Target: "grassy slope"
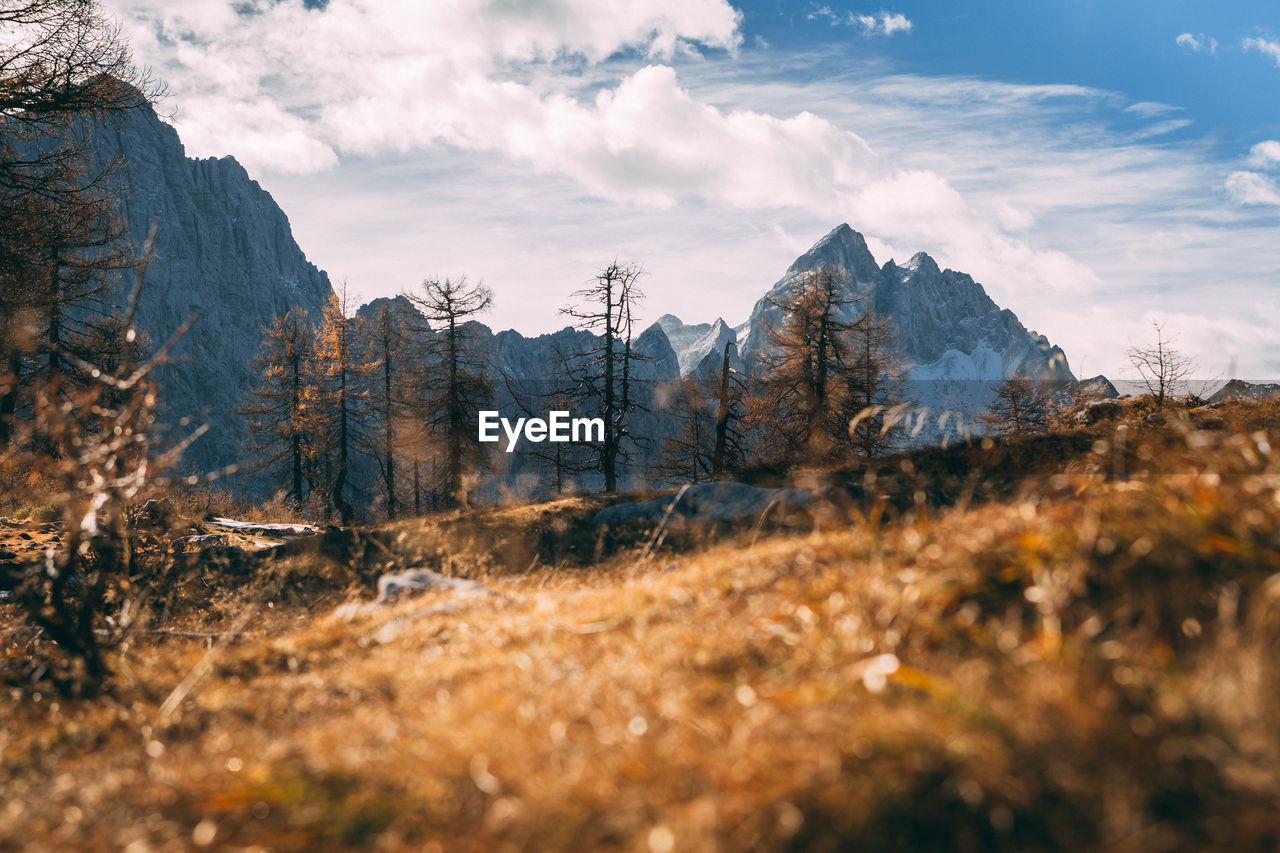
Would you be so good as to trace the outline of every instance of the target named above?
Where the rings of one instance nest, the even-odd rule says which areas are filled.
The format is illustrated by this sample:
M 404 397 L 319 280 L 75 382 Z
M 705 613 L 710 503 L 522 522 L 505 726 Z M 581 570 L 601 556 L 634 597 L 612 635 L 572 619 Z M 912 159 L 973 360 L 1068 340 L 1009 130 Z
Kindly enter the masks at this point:
M 592 500 L 395 525 L 392 540 L 439 567 L 486 577 L 500 596 L 427 595 L 375 612 L 336 616 L 343 566 L 285 565 L 274 580 L 224 592 L 205 610 L 184 611 L 176 627 L 223 631 L 258 601 L 240 639 L 209 651 L 201 640 L 146 635 L 126 653 L 115 699 L 80 705 L 12 690 L 0 698 L 0 846 L 108 848 L 144 840 L 154 848 L 217 845 L 304 849 L 955 849 L 1269 849 L 1280 843 L 1280 662 L 1280 436 L 1245 433 L 1169 433 L 1065 461 L 1031 453 L 1065 475 L 1037 480 L 948 508 L 931 507 L 927 472 L 907 515 L 885 522 L 897 492 L 753 540 L 752 530 L 718 532 L 719 544 L 677 531 L 672 548 L 638 561 L 648 530 L 600 541 L 583 524 Z M 162 706 L 174 687 L 208 669 L 171 713 Z M 967 476 L 966 449 L 939 466 Z M 1171 474 L 1135 476 L 1145 458 Z

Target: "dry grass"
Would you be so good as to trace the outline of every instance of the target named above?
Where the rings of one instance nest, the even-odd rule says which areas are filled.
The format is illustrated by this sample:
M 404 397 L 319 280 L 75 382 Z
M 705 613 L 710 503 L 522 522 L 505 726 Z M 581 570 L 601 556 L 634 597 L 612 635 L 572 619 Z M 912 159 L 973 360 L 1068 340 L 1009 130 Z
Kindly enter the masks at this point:
M 159 492 L 158 497 L 169 499 L 178 513 L 184 517 L 194 519 L 222 517 L 257 523 L 312 523 L 316 520 L 308 513 L 300 510 L 280 494 L 266 500 L 253 501 L 235 495 L 215 482 L 195 485 L 175 484 Z
M 643 850 L 929 849 L 1126 850 L 1274 849 L 1280 842 L 1280 442 L 1258 432 L 1160 435 L 1157 447 L 1172 476 L 1113 471 L 1115 447 L 1103 447 L 1006 498 L 932 510 L 927 500 L 886 522 L 883 501 L 849 508 L 843 520 L 751 539 L 751 531 L 721 531 L 719 545 L 687 539 L 640 563 L 634 537 L 581 542 L 592 499 L 403 523 L 388 530 L 403 551 L 440 557 L 439 568 L 486 577 L 498 596 L 428 595 L 344 619 L 334 614 L 340 599 L 363 581 L 350 567 L 299 562 L 175 612 L 167 628 L 224 633 L 255 607 L 238 638 L 140 637 L 117 662 L 124 677 L 109 700 L 70 704 L 15 687 L 0 699 L 8 723 L 0 733 L 0 848 L 238 849 Z M 192 688 L 169 714 L 164 702 L 183 681 Z

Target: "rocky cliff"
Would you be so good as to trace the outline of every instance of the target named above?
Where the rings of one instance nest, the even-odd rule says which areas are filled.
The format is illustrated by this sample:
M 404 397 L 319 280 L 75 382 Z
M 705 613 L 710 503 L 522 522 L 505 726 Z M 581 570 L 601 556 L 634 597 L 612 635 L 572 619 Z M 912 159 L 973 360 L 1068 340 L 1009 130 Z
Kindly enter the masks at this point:
M 230 414 L 257 379 L 250 363 L 260 344 L 262 327 L 293 306 L 303 307 L 315 317 L 332 291 L 326 274 L 309 262 L 294 240 L 287 217 L 266 191 L 231 157 L 198 160 L 187 157 L 176 132 L 148 109 L 114 120 L 96 131 L 97 155 L 102 163 L 120 157 L 122 212 L 134 241 L 140 248 L 154 221 L 158 229 L 139 305 L 138 324 L 158 346 L 192 314 L 197 322 L 174 350 L 175 362 L 164 369 L 161 379 L 166 416 L 173 421 L 189 416 L 208 423 L 211 429 L 188 450 L 183 463 L 193 470 L 209 471 L 241 461 L 245 434 L 243 420 Z M 115 301 L 124 302 L 132 276 L 121 287 Z
M 921 409 L 957 411 L 973 417 L 984 410 L 996 381 L 1017 374 L 1054 383 L 1074 381 L 1063 352 L 1043 336 L 1026 329 L 1011 311 L 998 307 L 979 284 L 965 273 L 940 269 L 931 257 L 921 251 L 901 266 L 891 259 L 881 267 L 872 255 L 862 235 L 842 223 L 801 256 L 755 305 L 747 322 L 727 332 L 736 336 L 740 355 L 747 369 L 754 367 L 769 346 L 767 327 L 782 324 L 782 305 L 798 282 L 813 271 L 831 266 L 844 278 L 847 303 L 841 310 L 842 318 L 850 321 L 869 309 L 891 320 L 895 342 L 909 377 L 909 394 Z M 682 373 L 688 376 L 705 357 L 711 326 L 686 326 L 673 316 L 662 320 L 663 328 L 674 330 Z M 925 430 L 924 438 L 937 438 Z
M 1244 400 L 1249 401 L 1255 401 L 1280 398 L 1280 384 L 1270 383 L 1252 383 L 1237 379 L 1232 379 L 1208 398 L 1207 402 L 1215 403 Z
M 316 318 L 332 292 L 327 276 L 309 262 L 293 238 L 286 215 L 233 158 L 195 160 L 187 157 L 175 131 L 149 111 L 126 116 L 97 130 L 97 148 L 101 162 L 122 158 L 122 211 L 136 243 L 141 243 L 154 221 L 159 225 L 138 314 L 139 324 L 158 345 L 191 314 L 198 318 L 161 377 L 169 419 L 189 417 L 210 423 L 211 430 L 187 453 L 186 466 L 207 472 L 242 460 L 246 425 L 233 411 L 258 380 L 252 365 L 264 325 L 291 308 L 300 306 Z M 919 253 L 904 264 L 877 264 L 861 235 L 842 224 L 800 256 L 755 306 L 748 321 L 735 329 L 722 320 L 691 326 L 668 314 L 637 337 L 635 348 L 644 358 L 634 369 L 639 407 L 632 417 L 631 432 L 648 440 L 636 448 L 635 464 L 623 474 L 627 486 L 643 485 L 643 469 L 677 425 L 666 408 L 673 386 L 681 376 L 718 374 L 725 345 L 733 341 L 732 362 L 735 369 L 750 370 L 767 344 L 766 326 L 781 319 L 776 305 L 805 274 L 830 264 L 844 274 L 853 304 L 844 309 L 851 314 L 869 309 L 892 319 L 898 348 L 909 370 L 917 403 L 934 409 L 953 408 L 975 415 L 985 404 L 992 382 L 1016 372 L 1046 380 L 1072 380 L 1063 352 L 1023 326 L 1010 311 L 1000 309 L 968 274 L 940 269 L 927 254 Z M 511 330 L 494 334 L 484 328 L 483 335 L 494 369 L 498 407 L 508 414 L 544 412 L 555 389 L 567 387 L 564 360 L 599 345 L 591 334 L 571 329 L 529 338 Z M 537 458 L 515 453 L 493 477 L 490 491 L 526 487 L 542 475 Z M 412 310 L 402 298 L 397 307 Z
M 862 235 L 843 223 L 800 256 L 755 306 L 747 323 L 736 329 L 743 359 L 751 366 L 768 345 L 766 326 L 782 321 L 776 303 L 784 302 L 796 283 L 811 272 L 830 265 L 845 278 L 846 294 L 852 301 L 843 311 L 850 319 L 870 307 L 880 316 L 891 318 L 896 344 L 915 380 L 998 380 L 1017 373 L 1039 379 L 1073 380 L 1063 352 L 1036 333 L 1028 331 L 1010 310 L 1002 310 L 968 274 L 939 268 L 930 256 L 921 251 L 901 266 L 890 260 L 878 266 Z

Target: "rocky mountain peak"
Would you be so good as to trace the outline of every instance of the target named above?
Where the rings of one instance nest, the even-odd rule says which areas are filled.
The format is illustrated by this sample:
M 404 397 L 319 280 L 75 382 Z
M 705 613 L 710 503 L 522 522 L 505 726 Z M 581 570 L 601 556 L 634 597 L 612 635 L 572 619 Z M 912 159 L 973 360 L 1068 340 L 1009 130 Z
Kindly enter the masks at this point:
M 1268 383 L 1252 383 L 1238 379 L 1232 379 L 1208 398 L 1208 402 L 1215 403 L 1237 400 L 1259 400 L 1280 398 L 1280 384 Z
M 873 280 L 880 271 L 862 235 L 846 224 L 841 224 L 826 235 L 792 264 L 787 271 L 788 276 L 832 266 L 843 273 L 850 274 L 856 282 L 867 282 Z
M 929 276 L 940 276 L 942 272 L 932 257 L 923 251 L 920 251 L 913 255 L 901 268 L 901 269 Z

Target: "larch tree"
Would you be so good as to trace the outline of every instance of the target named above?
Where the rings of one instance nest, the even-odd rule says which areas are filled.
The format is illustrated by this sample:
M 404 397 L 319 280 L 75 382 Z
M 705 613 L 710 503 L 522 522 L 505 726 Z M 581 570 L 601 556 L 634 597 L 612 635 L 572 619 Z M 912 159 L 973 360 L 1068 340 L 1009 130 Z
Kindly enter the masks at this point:
M 1154 342 L 1146 346 L 1130 346 L 1127 351 L 1130 363 L 1158 410 L 1163 409 L 1169 398 L 1185 394 L 1187 381 L 1194 369 L 1194 362 L 1176 347 L 1176 338 L 1166 334 L 1163 323 L 1153 321 Z
M 675 388 L 669 409 L 675 416 L 678 431 L 662 442 L 654 471 L 664 481 L 677 484 L 702 482 L 721 478 L 743 466 L 746 454 L 745 443 L 739 427 L 744 413 L 744 382 L 732 369 L 729 362 L 734 342 L 726 342 L 720 370 L 710 376 L 694 376 L 681 380 Z
M 263 329 L 263 340 L 253 365 L 262 378 L 238 412 L 247 418 L 251 434 L 250 450 L 254 457 L 254 467 L 268 473 L 283 486 L 286 498 L 301 508 L 308 496 L 307 460 L 312 451 L 306 405 L 313 366 L 315 341 L 313 329 L 305 311 L 295 307 Z
M 832 429 L 846 429 L 854 452 L 866 460 L 892 450 L 897 444 L 905 428 L 897 416 L 906 400 L 903 364 L 895 346 L 892 327 L 888 320 L 877 316 L 869 306 L 849 327 L 846 334 L 847 350 L 846 361 L 841 367 L 842 394 Z
M 708 392 L 707 384 L 696 376 L 680 380 L 674 387 L 667 412 L 674 417 L 676 431 L 661 442 L 657 458 L 652 467 L 652 472 L 660 482 L 671 485 L 709 481 L 712 477 L 712 463 L 716 442 L 716 400 Z
M 369 400 L 376 417 L 376 434 L 370 436 L 370 454 L 377 460 L 383 488 L 385 510 L 389 518 L 396 518 L 403 508 L 399 485 L 400 475 L 397 471 L 397 458 L 401 456 L 412 415 L 410 377 L 423 355 L 419 350 L 413 321 L 407 315 L 413 312 L 401 303 L 384 300 L 364 322 L 365 330 L 364 339 L 368 347 L 369 385 Z
M 846 452 L 868 457 L 881 453 L 892 444 L 892 424 L 885 419 L 889 411 L 902 402 L 901 372 L 888 324 L 876 318 L 869 308 L 852 320 L 846 318 L 857 309 L 858 301 L 846 292 L 844 278 L 833 266 L 826 266 L 797 281 L 786 298 L 774 303 L 782 312 L 782 323 L 767 328 L 769 350 L 761 359 L 757 393 L 751 403 L 751 418 L 771 447 L 780 449 L 782 460 L 813 462 L 831 458 L 831 453 Z
M 591 284 L 573 294 L 578 302 L 562 309 L 562 313 L 571 318 L 577 327 L 597 335 L 598 344 L 567 363 L 574 396 L 584 407 L 592 407 L 604 423 L 604 438 L 599 447 L 599 466 L 605 492 L 616 492 L 619 463 L 626 460 L 625 441 L 634 441 L 627 428 L 627 419 L 636 406 L 632 376 L 632 369 L 639 358 L 633 347 L 634 324 L 633 310 L 643 296 L 637 284 L 643 270 L 637 263 L 621 264 L 616 260 L 597 272 Z
M 304 395 L 305 422 L 314 439 L 311 445 L 313 468 L 322 483 L 327 497 L 326 511 L 331 508 L 337 512 L 343 525 L 350 525 L 355 517 L 353 471 L 353 457 L 366 444 L 368 395 L 366 388 L 369 367 L 362 357 L 364 349 L 359 339 L 360 324 L 351 314 L 353 299 L 345 282 L 325 306 L 317 332 L 309 372 L 310 380 Z
M 464 276 L 457 279 L 426 279 L 418 292 L 407 295 L 429 323 L 434 333 L 425 339 L 425 356 L 420 365 L 415 402 L 422 431 L 430 443 L 430 457 L 435 474 L 432 492 L 436 505 L 457 506 L 467 503 L 467 478 L 486 464 L 487 453 L 476 440 L 478 410 L 491 404 L 494 394 L 487 354 L 481 346 L 478 327 L 472 319 L 492 307 L 492 292 L 481 284 L 470 284 Z
M 992 433 L 1002 436 L 1021 436 L 1045 431 L 1050 425 L 1053 403 L 1052 396 L 1037 382 L 1021 374 L 1016 374 L 1002 380 L 996 387 L 994 397 L 981 419 L 986 423 Z
M 847 424 L 840 428 L 842 375 L 851 355 L 848 336 L 851 326 L 842 316 L 843 310 L 855 302 L 843 293 L 843 281 L 836 269 L 828 265 L 798 280 L 784 298 L 772 303 L 783 314 L 780 324 L 767 326 L 768 351 L 760 358 L 759 394 L 752 402 L 752 420 L 785 460 L 818 460 L 847 439 Z

